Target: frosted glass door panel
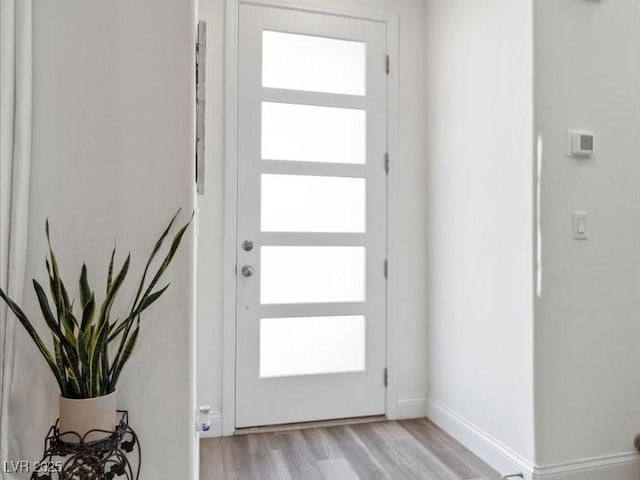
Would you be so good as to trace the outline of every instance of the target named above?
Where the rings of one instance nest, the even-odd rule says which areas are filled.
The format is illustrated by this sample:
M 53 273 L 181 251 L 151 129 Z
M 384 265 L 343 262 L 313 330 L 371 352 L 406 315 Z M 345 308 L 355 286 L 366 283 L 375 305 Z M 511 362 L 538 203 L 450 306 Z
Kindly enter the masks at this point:
M 266 87 L 342 94 L 365 95 L 366 61 L 366 46 L 363 42 L 348 41 L 314 36 L 268 31 L 263 31 L 263 56 L 262 85 Z
M 280 160 L 337 163 L 364 164 L 366 160 L 366 111 L 356 109 L 268 102 L 262 102 L 262 158 L 266 160 Z
M 261 230 L 265 232 L 338 232 L 361 233 L 365 231 L 366 180 L 361 178 L 349 178 L 301 175 L 285 175 L 263 174 L 261 190 Z
M 260 378 L 270 377 L 352 372 L 365 370 L 365 316 L 337 316 L 333 317 L 267 318 L 260 319 Z
M 260 299 L 263 304 L 315 303 L 338 302 L 360 302 L 365 300 L 365 247 L 278 246 L 265 246 L 261 248 Z

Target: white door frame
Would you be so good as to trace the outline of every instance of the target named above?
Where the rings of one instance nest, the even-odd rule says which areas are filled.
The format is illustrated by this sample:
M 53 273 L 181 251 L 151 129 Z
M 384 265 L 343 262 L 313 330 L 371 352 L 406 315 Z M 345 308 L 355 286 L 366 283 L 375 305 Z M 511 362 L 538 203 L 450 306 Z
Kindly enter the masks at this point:
M 399 203 L 398 198 L 398 108 L 398 15 L 387 11 L 323 3 L 310 0 L 226 0 L 225 7 L 226 18 L 225 23 L 225 156 L 224 263 L 222 397 L 222 425 L 223 435 L 231 435 L 235 432 L 236 324 L 236 279 L 238 180 L 237 176 L 238 164 L 237 148 L 238 128 L 237 108 L 238 102 L 238 39 L 239 25 L 238 16 L 240 4 L 275 7 L 343 16 L 385 23 L 387 27 L 387 52 L 391 60 L 387 86 L 387 148 L 391 160 L 388 178 L 387 217 L 387 250 L 388 268 L 386 313 L 388 385 L 386 395 L 386 414 L 389 419 L 396 419 L 398 396 L 397 369 L 398 336 L 397 331 L 398 307 L 398 243 L 397 239 Z

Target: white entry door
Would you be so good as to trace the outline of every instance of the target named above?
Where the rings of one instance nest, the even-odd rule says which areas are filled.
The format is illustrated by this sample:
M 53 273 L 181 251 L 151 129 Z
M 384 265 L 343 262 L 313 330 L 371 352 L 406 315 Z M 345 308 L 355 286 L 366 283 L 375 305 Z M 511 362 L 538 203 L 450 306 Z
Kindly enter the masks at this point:
M 377 22 L 263 6 L 241 5 L 239 18 L 238 125 L 238 206 L 236 368 L 236 428 L 383 414 L 385 409 L 386 330 L 385 326 L 386 178 L 385 166 L 386 118 L 385 24 Z

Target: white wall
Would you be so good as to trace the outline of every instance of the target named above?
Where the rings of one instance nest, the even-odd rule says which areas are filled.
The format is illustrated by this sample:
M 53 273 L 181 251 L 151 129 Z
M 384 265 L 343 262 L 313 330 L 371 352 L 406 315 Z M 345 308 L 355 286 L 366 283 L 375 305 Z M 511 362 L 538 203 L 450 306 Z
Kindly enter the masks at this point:
M 197 398 L 199 405 L 210 405 L 213 411 L 220 411 L 222 403 L 222 335 L 224 208 L 224 43 L 224 0 L 199 0 L 198 11 L 198 18 L 207 22 L 206 109 L 205 182 L 206 194 L 197 197 L 199 212 L 198 261 L 197 276 Z
M 532 7 L 530 1 L 496 0 L 428 0 L 426 30 L 427 165 L 426 202 L 428 218 L 426 246 L 428 270 L 427 304 L 429 321 L 426 365 L 428 369 L 429 415 L 453 433 L 463 433 L 486 442 L 477 452 L 482 455 L 489 444 L 494 450 L 503 448 L 514 458 L 525 463 L 533 460 L 533 346 L 532 251 L 533 225 L 532 188 Z
M 601 464 L 634 460 L 632 437 L 640 430 L 640 385 L 637 362 L 640 333 L 640 296 L 640 238 L 640 3 L 636 0 L 536 0 L 535 5 L 535 26 L 536 130 L 543 140 L 542 195 L 542 296 L 536 304 L 536 461 L 542 465 L 571 462 L 565 469 L 580 467 L 581 459 L 596 457 Z M 571 127 L 596 131 L 596 156 L 591 160 L 577 161 L 566 156 L 566 133 Z M 588 211 L 589 240 L 584 241 L 571 240 L 571 213 L 574 209 Z M 604 469 L 600 478 L 633 479 L 640 475 L 638 465 L 634 473 L 628 470 L 620 474 Z
M 426 289 L 426 266 L 424 249 L 427 239 L 425 218 L 427 208 L 425 146 L 426 117 L 425 76 L 424 59 L 426 2 L 422 0 L 332 0 L 326 3 L 347 7 L 351 5 L 398 12 L 400 20 L 400 58 L 396 60 L 400 69 L 399 128 L 399 156 L 391 161 L 398 172 L 401 208 L 399 221 L 398 242 L 402 247 L 398 261 L 401 274 L 399 306 L 399 412 L 410 415 L 423 413 L 426 394 L 426 299 L 422 294 Z M 198 400 L 200 404 L 211 404 L 214 410 L 220 410 L 222 394 L 221 376 L 222 362 L 222 256 L 224 172 L 223 143 L 223 0 L 200 0 L 199 17 L 208 21 L 207 146 L 206 160 L 207 176 L 207 195 L 198 198 L 200 209 L 200 225 L 198 273 Z
M 195 15 L 195 2 L 175 2 L 171 0 L 115 0 L 86 2 L 82 0 L 40 0 L 34 3 L 34 112 L 30 226 L 25 300 L 29 298 L 28 313 L 38 317 L 30 278 L 46 279 L 44 223 L 46 216 L 51 220 L 52 237 L 66 282 L 76 285 L 83 259 L 87 262 L 93 287 L 102 296 L 110 251 L 117 238 L 120 262 L 130 250 L 134 259 L 120 306 L 125 308 L 155 240 L 174 211 L 182 205 L 185 221 L 193 207 L 193 46 Z M 137 348 L 119 383 L 119 407 L 129 409 L 131 422 L 141 438 L 143 457 L 142 479 L 195 478 L 197 450 L 194 432 L 195 378 L 193 352 L 194 235 L 187 236 L 170 270 L 171 288 L 144 318 Z M 15 392 L 12 401 L 12 435 L 19 439 L 21 447 L 17 459 L 37 460 L 42 452 L 42 441 L 57 412 L 57 390 L 46 366 L 26 337 L 22 333 Z

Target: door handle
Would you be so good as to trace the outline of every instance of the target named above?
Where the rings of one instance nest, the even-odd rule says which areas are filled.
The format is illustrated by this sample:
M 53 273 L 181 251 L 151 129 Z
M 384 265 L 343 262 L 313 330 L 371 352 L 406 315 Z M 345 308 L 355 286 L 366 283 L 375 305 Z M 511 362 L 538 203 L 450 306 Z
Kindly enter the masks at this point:
M 252 276 L 254 273 L 254 268 L 250 265 L 245 265 L 241 267 L 241 272 L 243 276 L 248 277 Z

